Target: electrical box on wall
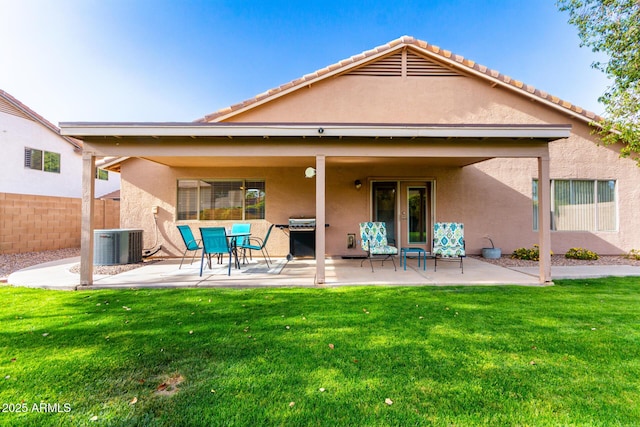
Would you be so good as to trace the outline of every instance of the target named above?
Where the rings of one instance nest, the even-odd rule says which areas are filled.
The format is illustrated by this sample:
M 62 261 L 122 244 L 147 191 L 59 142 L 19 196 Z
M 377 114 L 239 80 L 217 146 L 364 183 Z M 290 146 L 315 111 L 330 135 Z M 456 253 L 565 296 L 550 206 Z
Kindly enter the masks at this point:
M 356 247 L 356 241 L 355 234 L 351 233 L 350 233 L 348 234 L 347 235 L 347 247 L 348 249 L 352 249 Z
M 152 214 L 158 214 L 158 207 L 159 206 L 156 205 L 152 206 Z

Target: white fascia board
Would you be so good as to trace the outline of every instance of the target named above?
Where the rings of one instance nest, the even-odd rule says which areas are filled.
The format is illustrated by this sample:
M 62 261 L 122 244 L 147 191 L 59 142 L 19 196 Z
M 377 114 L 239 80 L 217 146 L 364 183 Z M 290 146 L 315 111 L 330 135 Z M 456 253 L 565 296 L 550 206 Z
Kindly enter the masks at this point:
M 569 137 L 571 125 L 395 125 L 305 124 L 248 124 L 192 123 L 141 123 L 131 124 L 109 123 L 60 123 L 62 135 L 78 137 L 138 137 L 142 136 L 159 137 L 375 137 L 383 138 L 390 137 L 415 138 L 529 138 L 556 139 Z

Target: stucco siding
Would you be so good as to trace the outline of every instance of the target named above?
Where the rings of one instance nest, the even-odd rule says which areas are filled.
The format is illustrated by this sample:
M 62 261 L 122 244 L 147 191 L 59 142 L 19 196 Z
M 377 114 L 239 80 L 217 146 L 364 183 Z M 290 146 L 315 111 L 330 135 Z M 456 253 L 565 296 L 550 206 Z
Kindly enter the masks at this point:
M 0 113 L 0 146 L 4 159 L 0 183 L 0 192 L 67 197 L 79 197 L 81 184 L 79 178 L 79 153 L 74 152 L 73 147 L 67 142 L 40 124 L 30 120 L 9 114 Z M 26 147 L 60 154 L 60 173 L 48 172 L 26 168 L 24 164 L 25 151 Z
M 3 167 L 0 173 L 0 192 L 61 197 L 81 197 L 81 151 L 75 151 L 71 144 L 55 133 L 38 122 L 11 114 L 0 112 L 0 149 L 3 155 Z M 60 154 L 60 173 L 39 170 L 35 170 L 25 167 L 25 148 L 29 148 L 56 153 Z M 100 196 L 119 189 L 120 174 L 109 172 L 109 180 L 96 180 L 96 195 Z
M 358 123 L 442 123 L 451 124 L 474 123 L 510 124 L 517 123 L 566 123 L 567 119 L 530 100 L 526 97 L 498 87 L 492 87 L 486 82 L 469 77 L 406 77 L 340 76 L 282 96 L 274 101 L 254 108 L 227 120 L 237 122 L 335 122 Z
M 553 252 L 561 254 L 573 247 L 583 247 L 601 254 L 621 254 L 640 247 L 640 232 L 636 213 L 640 211 L 640 169 L 633 160 L 619 158 L 619 147 L 613 147 L 598 145 L 597 137 L 592 135 L 588 127 L 576 122 L 571 138 L 550 143 L 550 179 L 616 180 L 617 189 L 617 231 L 588 232 L 584 231 L 553 231 L 551 235 Z M 471 167 L 495 179 L 492 192 L 502 197 L 512 194 L 514 199 L 506 198 L 507 203 L 503 203 L 488 195 L 491 201 L 486 202 L 487 207 L 493 204 L 502 205 L 504 209 L 495 209 L 503 225 L 512 228 L 511 232 L 500 232 L 500 226 L 489 232 L 494 236 L 500 236 L 494 242 L 510 252 L 517 247 L 530 247 L 537 242 L 537 234 L 533 232 L 532 203 L 532 180 L 537 178 L 537 166 L 534 160 L 494 159 Z M 523 208 L 515 210 L 513 206 L 523 206 L 517 200 L 517 193 L 528 200 Z M 472 182 L 483 182 L 479 179 Z
M 640 231 L 634 214 L 640 211 L 640 170 L 632 160 L 619 158 L 617 148 L 601 146 L 586 123 L 540 101 L 472 77 L 425 77 L 399 78 L 345 75 L 329 78 L 228 118 L 230 122 L 262 122 L 476 124 L 572 124 L 572 132 L 570 138 L 549 143 L 550 179 L 586 179 L 617 180 L 618 230 L 605 232 L 551 232 L 552 251 L 563 254 L 570 247 L 581 246 L 602 254 L 619 254 L 640 247 Z M 434 186 L 434 221 L 464 222 L 468 254 L 476 254 L 489 245 L 488 236 L 507 254 L 519 247 L 530 247 L 539 241 L 539 235 L 533 228 L 532 181 L 539 175 L 536 158 L 499 158 L 463 167 L 435 166 L 433 161 L 410 159 L 389 162 L 367 159 L 366 147 L 353 144 L 354 156 L 361 150 L 361 157 L 347 162 L 326 156 L 326 251 L 328 256 L 361 255 L 360 249 L 347 249 L 347 234 L 358 234 L 358 222 L 371 219 L 371 182 L 375 180 L 432 182 Z M 122 227 L 145 228 L 145 248 L 162 243 L 164 255 L 180 255 L 184 248 L 176 228 L 177 179 L 218 178 L 247 178 L 264 179 L 266 183 L 266 220 L 251 221 L 253 235 L 262 236 L 270 224 L 286 224 L 289 217 L 315 216 L 315 180 L 303 177 L 304 166 L 314 166 L 293 158 L 290 164 L 281 159 L 277 165 L 265 161 L 262 167 L 243 165 L 241 159 L 233 158 L 234 166 L 185 168 L 164 166 L 139 159 L 132 159 L 122 164 Z M 269 251 L 276 256 L 287 255 L 289 248 L 286 232 L 275 229 L 270 239 Z M 199 226 L 219 225 L 230 226 L 228 221 L 185 221 L 196 231 Z M 156 238 L 153 206 L 159 206 L 157 217 L 158 233 Z M 308 144 L 312 153 L 316 143 L 301 139 L 298 144 Z M 406 231 L 404 220 L 398 219 L 400 232 Z M 376 140 L 376 144 L 394 144 L 392 140 Z M 353 184 L 356 179 L 364 184 L 357 191 Z M 252 153 L 251 165 L 259 154 Z

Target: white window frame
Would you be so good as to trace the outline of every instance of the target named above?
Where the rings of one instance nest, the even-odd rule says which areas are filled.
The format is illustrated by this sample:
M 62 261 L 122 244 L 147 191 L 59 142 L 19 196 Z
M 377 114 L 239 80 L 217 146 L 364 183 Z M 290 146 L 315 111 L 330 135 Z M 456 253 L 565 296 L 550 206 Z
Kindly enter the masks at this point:
M 48 151 L 30 147 L 25 147 L 24 167 L 28 169 L 34 170 L 38 170 L 46 172 L 55 173 L 61 173 L 61 157 L 62 157 L 60 153 Z M 47 170 L 45 158 L 52 155 L 58 156 L 58 170 Z M 34 152 L 40 152 L 40 164 L 38 167 L 34 167 L 34 164 L 32 160 Z

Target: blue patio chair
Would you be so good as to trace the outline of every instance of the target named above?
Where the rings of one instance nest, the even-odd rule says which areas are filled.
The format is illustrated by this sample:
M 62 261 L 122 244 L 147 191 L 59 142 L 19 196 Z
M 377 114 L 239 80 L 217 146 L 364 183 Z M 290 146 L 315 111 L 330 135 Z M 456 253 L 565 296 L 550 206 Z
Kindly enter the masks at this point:
M 211 263 L 211 255 L 217 255 L 221 256 L 225 254 L 229 255 L 228 274 L 230 276 L 232 256 L 232 249 L 229 243 L 226 235 L 226 231 L 224 227 L 201 227 L 200 230 L 202 238 L 202 243 L 203 247 L 201 260 L 200 273 L 202 277 L 205 254 L 208 260 L 208 264 L 210 269 L 212 268 Z
M 436 271 L 438 260 L 445 261 L 456 261 L 459 259 L 461 271 L 463 274 L 463 260 L 466 256 L 464 235 L 464 225 L 461 223 L 434 223 L 433 249 L 434 261 L 434 272 Z
M 177 227 L 179 230 L 184 243 L 186 248 L 183 255 L 179 269 L 180 269 L 184 261 L 187 251 L 193 251 L 192 264 L 196 257 L 197 251 L 202 249 L 201 240 L 195 238 L 192 232 L 190 227 L 187 225 L 178 225 Z
M 236 238 L 235 245 L 237 250 L 242 252 L 243 262 L 246 261 L 246 250 L 247 250 L 245 246 L 249 244 L 249 236 L 244 237 L 240 237 Z M 243 223 L 235 223 L 232 225 L 231 232 L 232 234 L 241 233 L 250 233 L 251 228 L 251 224 Z M 249 249 L 250 255 L 251 260 L 251 252 Z
M 388 243 L 386 231 L 386 224 L 383 222 L 365 222 L 360 224 L 361 248 L 367 252 L 367 259 L 370 261 L 372 272 L 374 272 L 372 259 L 380 257 L 383 265 L 385 260 L 390 259 L 392 260 L 394 266 L 394 270 L 397 271 L 394 259 L 394 256 L 398 254 L 398 250 L 397 247 L 391 246 Z M 361 266 L 362 266 L 365 259 L 361 260 Z
M 243 245 L 243 249 L 256 250 L 260 250 L 261 251 L 267 265 L 267 267 L 270 267 L 269 263 L 271 262 L 270 257 L 266 248 L 267 242 L 269 238 L 271 232 L 275 224 L 271 224 L 268 229 L 266 233 L 264 238 L 254 237 L 249 237 L 249 243 Z

